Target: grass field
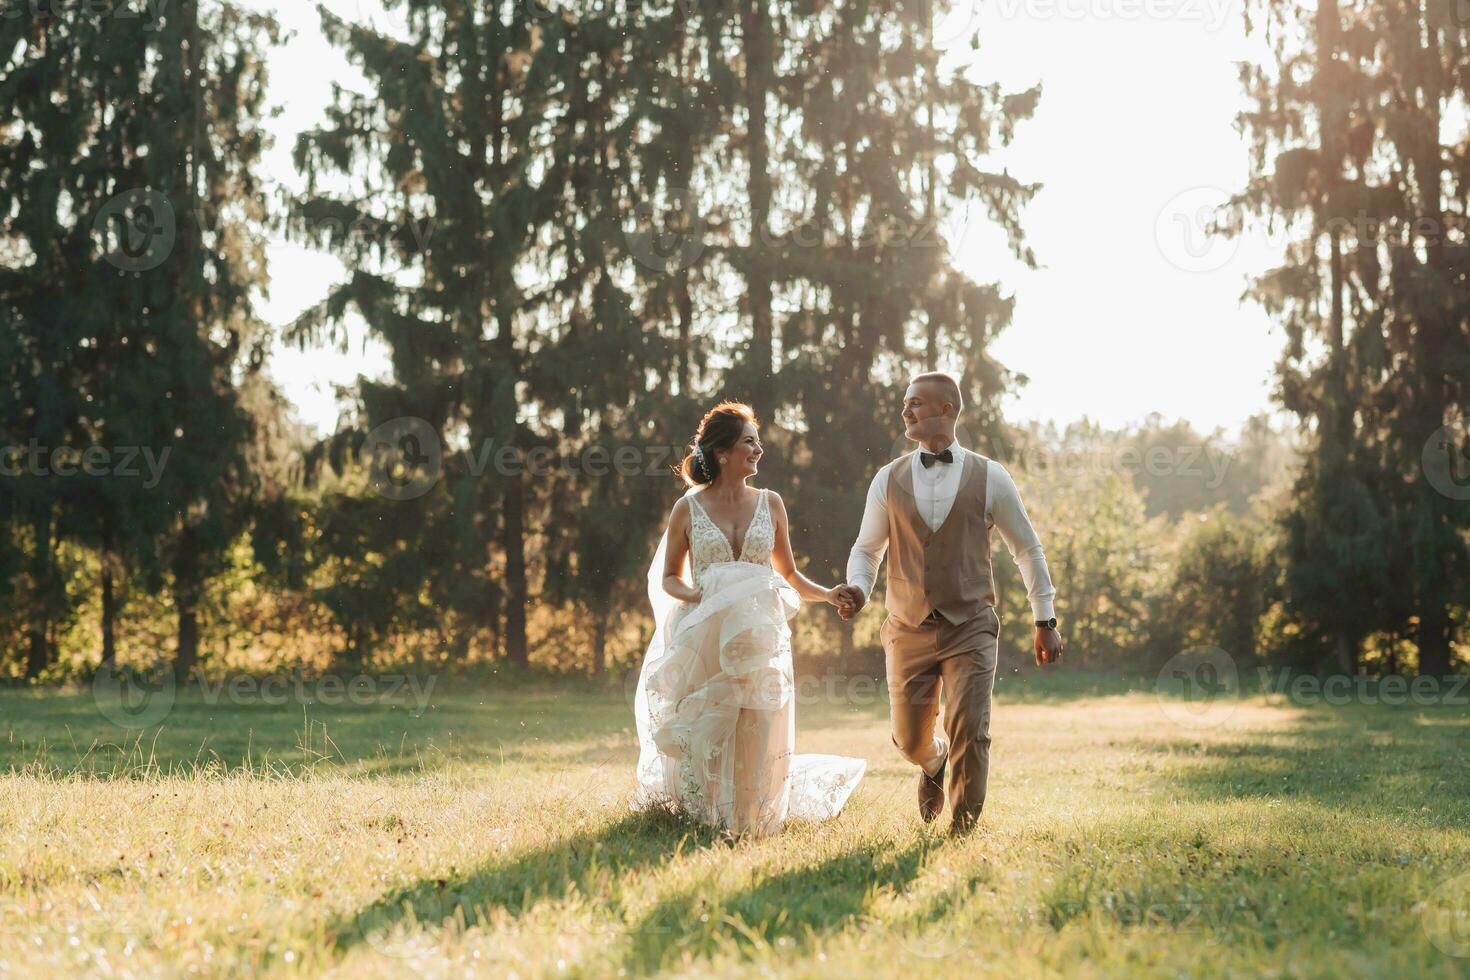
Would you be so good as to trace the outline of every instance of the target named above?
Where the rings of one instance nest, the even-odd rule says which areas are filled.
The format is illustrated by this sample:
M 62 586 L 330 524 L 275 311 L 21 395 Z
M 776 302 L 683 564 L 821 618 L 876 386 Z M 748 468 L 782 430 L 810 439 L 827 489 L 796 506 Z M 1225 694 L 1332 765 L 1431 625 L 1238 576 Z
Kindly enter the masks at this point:
M 420 713 L 407 695 L 390 704 L 269 704 L 183 692 L 158 725 L 132 733 L 109 721 L 91 692 L 0 695 L 0 975 L 297 973 L 365 976 L 733 974 L 953 976 L 958 972 L 1008 976 L 1461 976 L 1470 972 L 1470 720 L 1463 707 L 1299 706 L 1275 697 L 1247 696 L 1201 722 L 1160 702 L 1152 689 L 1025 672 L 1004 678 L 997 691 L 989 803 L 978 831 L 960 840 L 919 824 L 913 800 L 914 776 L 889 743 L 882 690 L 834 685 L 839 697 L 806 695 L 798 710 L 799 750 L 865 755 L 870 771 L 839 820 L 819 827 L 796 824 L 772 840 L 729 843 L 658 817 L 630 815 L 632 716 L 621 687 L 483 682 L 476 691 L 442 680 Z

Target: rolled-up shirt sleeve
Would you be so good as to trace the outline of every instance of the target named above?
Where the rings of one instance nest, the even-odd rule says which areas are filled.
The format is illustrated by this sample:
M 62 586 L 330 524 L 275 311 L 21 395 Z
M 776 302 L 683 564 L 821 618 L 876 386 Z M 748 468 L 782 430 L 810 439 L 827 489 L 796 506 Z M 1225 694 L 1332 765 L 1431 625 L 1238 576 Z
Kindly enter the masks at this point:
M 888 547 L 888 518 L 886 507 L 888 467 L 883 467 L 875 476 L 870 485 L 858 536 L 851 550 L 847 566 L 847 582 L 862 589 L 865 599 L 870 597 L 880 565 Z
M 1055 592 L 1039 537 L 1033 527 L 1012 477 L 1001 464 L 991 461 L 988 476 L 991 487 L 991 517 L 1023 579 L 1035 620 L 1044 620 L 1053 617 Z

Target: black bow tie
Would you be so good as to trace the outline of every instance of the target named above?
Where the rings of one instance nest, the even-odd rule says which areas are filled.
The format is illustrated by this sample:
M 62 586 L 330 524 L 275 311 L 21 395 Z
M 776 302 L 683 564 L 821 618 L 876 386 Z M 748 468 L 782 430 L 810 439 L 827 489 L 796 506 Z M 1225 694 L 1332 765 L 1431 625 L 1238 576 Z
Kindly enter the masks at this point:
M 936 460 L 946 463 L 953 463 L 953 456 L 950 449 L 946 449 L 936 454 L 920 451 L 920 458 L 922 465 L 926 468 L 930 468 Z

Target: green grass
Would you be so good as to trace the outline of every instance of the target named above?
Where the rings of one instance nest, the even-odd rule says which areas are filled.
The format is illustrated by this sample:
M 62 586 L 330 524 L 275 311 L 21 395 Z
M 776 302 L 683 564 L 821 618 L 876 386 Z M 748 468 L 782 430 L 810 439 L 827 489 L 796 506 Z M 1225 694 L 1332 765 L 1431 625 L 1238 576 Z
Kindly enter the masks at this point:
M 1463 976 L 1470 968 L 1470 808 L 1469 723 L 1464 707 L 1296 706 L 1277 697 L 1249 696 L 1198 722 L 1164 707 L 1148 687 L 1030 670 L 1006 675 L 997 691 L 990 797 L 980 829 L 960 840 L 918 822 L 912 771 L 890 745 L 881 691 L 836 685 L 839 698 L 806 697 L 798 709 L 798 749 L 865 755 L 870 771 L 839 820 L 819 826 L 794 824 L 774 839 L 730 843 L 663 817 L 630 814 L 633 721 L 621 684 L 481 682 L 475 691 L 441 678 L 422 712 L 407 698 L 372 704 L 209 704 L 197 690 L 181 693 L 161 724 L 133 733 L 110 722 L 89 690 L 0 696 L 0 975 L 293 973 L 578 976 L 779 972 L 786 975 L 1223 976 Z

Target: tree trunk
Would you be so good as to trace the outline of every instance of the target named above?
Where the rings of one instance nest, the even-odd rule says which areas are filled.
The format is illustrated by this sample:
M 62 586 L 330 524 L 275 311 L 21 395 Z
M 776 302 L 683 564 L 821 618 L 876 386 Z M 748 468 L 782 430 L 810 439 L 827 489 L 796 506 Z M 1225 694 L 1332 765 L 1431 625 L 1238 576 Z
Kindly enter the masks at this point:
M 509 476 L 502 509 L 502 544 L 506 561 L 506 581 L 505 638 L 506 656 L 511 662 L 524 665 L 529 661 L 526 631 L 528 596 L 524 541 L 524 489 L 521 475 L 518 471 Z
M 1423 113 L 1413 170 L 1419 198 L 1418 209 L 1431 287 L 1439 292 L 1436 313 L 1419 318 L 1415 332 L 1419 380 L 1415 388 L 1419 439 L 1427 439 L 1444 424 L 1450 402 L 1446 375 L 1447 341 L 1461 331 L 1449 294 L 1456 288 L 1457 274 L 1447 266 L 1445 251 L 1446 225 L 1442 202 L 1445 166 L 1440 134 L 1445 93 L 1441 73 L 1442 60 L 1437 31 L 1431 23 L 1423 33 Z M 1416 563 L 1419 662 L 1421 675 L 1442 676 L 1450 674 L 1452 621 L 1449 612 L 1456 529 L 1450 518 L 1446 497 L 1431 485 L 1419 466 L 1413 488 L 1419 499 L 1413 508 L 1420 531 L 1414 535 L 1419 546 Z
M 676 376 L 678 393 L 686 398 L 690 395 L 692 379 L 691 350 L 692 340 L 693 302 L 690 290 L 688 269 L 680 269 L 675 279 L 675 294 L 678 322 L 678 338 L 676 352 Z
M 101 586 L 101 599 L 102 611 L 101 618 L 102 648 L 101 663 L 103 667 L 113 667 L 116 661 L 115 628 L 117 611 L 114 584 L 114 560 L 110 549 L 104 548 L 101 554 L 102 577 Z
M 1451 622 L 1446 605 L 1442 602 L 1430 600 L 1421 607 L 1417 635 L 1417 644 L 1419 652 L 1419 675 L 1441 677 L 1451 673 L 1451 659 L 1450 642 Z
M 1337 668 L 1341 673 L 1354 676 L 1357 672 L 1357 642 L 1344 631 L 1338 631 L 1334 637 L 1334 656 Z
M 594 654 L 592 668 L 592 674 L 602 674 L 606 664 L 606 649 L 609 623 L 611 616 L 610 606 L 598 611 L 595 615 L 596 622 L 594 638 Z
M 34 550 L 31 563 L 31 576 L 33 592 L 33 604 L 28 626 L 29 648 L 25 675 L 28 680 L 38 677 L 51 662 L 49 635 L 53 606 L 52 513 L 49 501 L 37 506 L 32 521 L 34 536 Z
M 174 564 L 174 596 L 177 613 L 177 645 L 174 667 L 175 676 L 182 681 L 191 674 L 198 662 L 198 604 L 200 591 L 199 550 L 196 530 L 186 525 L 180 532 Z
M 747 69 L 744 88 L 749 154 L 748 190 L 751 212 L 751 239 L 745 269 L 752 321 L 752 337 L 750 357 L 753 378 L 758 381 L 771 376 L 773 360 L 772 297 L 771 275 L 767 252 L 771 190 L 767 136 L 766 101 L 770 84 L 771 58 L 770 18 L 764 0 L 746 0 L 743 11 L 744 56 Z

